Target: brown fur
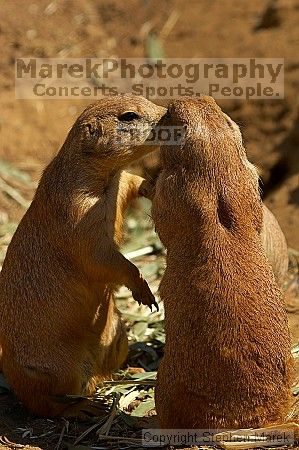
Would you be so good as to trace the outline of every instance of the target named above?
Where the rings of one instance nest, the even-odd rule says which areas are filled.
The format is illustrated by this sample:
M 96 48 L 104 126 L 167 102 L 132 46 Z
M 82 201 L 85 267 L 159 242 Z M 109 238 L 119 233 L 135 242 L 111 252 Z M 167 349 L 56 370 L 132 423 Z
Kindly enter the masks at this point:
M 122 237 L 122 227 L 124 211 L 129 201 L 139 195 L 144 180 L 140 177 L 121 171 L 124 166 L 153 149 L 144 142 L 155 124 L 166 111 L 141 97 L 125 95 L 101 100 L 87 108 L 77 120 L 58 154 L 45 170 L 33 201 L 15 233 L 7 252 L 0 278 L 0 338 L 3 354 L 2 359 L 3 371 L 19 399 L 35 414 L 50 416 L 77 416 L 83 405 L 71 406 L 55 401 L 55 397 L 67 394 L 92 395 L 97 383 L 110 376 L 111 372 L 122 364 L 127 354 L 127 339 L 125 329 L 115 305 L 113 293 L 117 285 L 127 285 L 136 300 L 150 306 L 156 302 L 138 269 L 119 252 L 118 247 Z M 124 120 L 119 116 L 128 111 L 137 113 L 139 118 L 132 120 Z
M 289 260 L 286 239 L 273 213 L 263 204 L 263 223 L 260 232 L 261 234 L 262 244 L 267 257 L 272 267 L 277 283 L 281 286 L 283 285 L 287 273 Z M 223 113 L 234 134 L 236 140 L 239 145 L 243 146 L 242 137 L 239 127 L 229 116 Z M 256 168 L 249 161 L 243 160 L 251 171 L 252 175 L 256 182 L 256 188 L 258 188 L 258 181 L 259 177 Z
M 231 123 L 211 97 L 203 97 L 197 100 L 182 100 L 174 102 L 169 109 L 170 118 L 163 123 L 186 126 L 186 140 L 179 145 L 162 147 L 163 169 L 157 181 L 152 213 L 157 231 L 167 250 L 167 267 L 160 286 L 160 294 L 165 306 L 165 326 L 166 338 L 165 355 L 159 368 L 156 392 L 156 408 L 161 428 L 229 428 L 256 427 L 283 420 L 289 408 L 293 365 L 290 349 L 290 336 L 282 294 L 276 283 L 272 270 L 262 248 L 260 234 L 263 218 L 263 208 L 258 189 L 256 173 L 248 162 L 242 144 L 236 137 Z
M 263 225 L 261 230 L 261 234 L 262 244 L 268 259 L 271 265 L 277 282 L 279 286 L 282 286 L 286 280 L 286 276 L 288 269 L 289 260 L 287 243 L 284 235 L 277 220 L 271 211 L 263 204 Z

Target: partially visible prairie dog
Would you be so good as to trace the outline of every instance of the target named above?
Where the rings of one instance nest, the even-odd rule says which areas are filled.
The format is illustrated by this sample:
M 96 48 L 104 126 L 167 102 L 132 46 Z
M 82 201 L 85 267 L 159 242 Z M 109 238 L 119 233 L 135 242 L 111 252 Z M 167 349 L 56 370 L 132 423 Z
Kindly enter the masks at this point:
M 288 268 L 288 263 L 289 261 L 287 243 L 284 235 L 273 213 L 263 204 L 263 224 L 261 230 L 261 235 L 263 247 L 271 265 L 277 282 L 281 287 L 285 279 Z M 223 113 L 234 133 L 236 139 L 241 146 L 242 144 L 242 136 L 238 126 L 227 114 Z M 259 178 L 257 170 L 254 165 L 249 162 L 245 156 L 244 162 L 252 172 L 253 176 L 256 180 L 257 188 L 259 182 Z
M 167 250 L 165 273 L 160 286 L 160 294 L 165 306 L 165 323 L 166 341 L 164 357 L 159 367 L 156 391 L 156 406 L 160 427 L 174 429 L 210 429 L 259 427 L 284 420 L 289 409 L 293 371 L 293 362 L 290 349 L 291 341 L 282 293 L 275 280 L 273 272 L 262 248 L 260 234 L 263 218 L 263 209 L 255 173 L 248 163 L 243 146 L 236 139 L 230 123 L 211 97 L 203 97 L 196 100 L 179 100 L 170 105 L 166 124 L 185 127 L 186 133 L 180 145 L 161 147 L 162 170 L 157 181 L 152 213 L 157 231 Z
M 141 97 L 125 95 L 103 99 L 87 107 L 74 124 L 58 154 L 45 170 L 32 203 L 20 224 L 9 246 L 0 277 L 0 337 L 3 371 L 16 394 L 26 407 L 35 414 L 50 416 L 77 416 L 87 405 L 81 404 L 71 406 L 57 401 L 57 397 L 65 394 L 90 395 L 95 391 L 95 384 L 110 376 L 111 372 L 122 364 L 127 354 L 127 339 L 124 326 L 115 305 L 113 293 L 117 285 L 127 285 L 136 301 L 150 306 L 155 303 L 155 299 L 138 269 L 119 252 L 118 247 L 122 237 L 122 227 L 124 211 L 129 201 L 139 195 L 142 190 L 143 178 L 121 171 L 124 167 L 153 149 L 145 143 L 153 127 L 159 120 L 166 110 Z
M 272 267 L 276 280 L 279 286 L 282 286 L 286 280 L 286 275 L 288 270 L 289 260 L 287 243 L 284 235 L 277 220 L 272 212 L 263 204 L 263 225 L 261 231 L 261 236 L 263 247 L 270 263 Z

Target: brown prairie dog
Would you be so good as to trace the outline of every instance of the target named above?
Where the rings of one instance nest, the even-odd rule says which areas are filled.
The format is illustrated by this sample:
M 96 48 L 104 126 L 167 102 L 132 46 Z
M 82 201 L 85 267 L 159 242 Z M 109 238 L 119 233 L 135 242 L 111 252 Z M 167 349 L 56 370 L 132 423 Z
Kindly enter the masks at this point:
M 261 230 L 261 237 L 264 250 L 272 267 L 276 280 L 280 286 L 282 286 L 286 276 L 288 268 L 288 263 L 289 261 L 287 244 L 285 237 L 273 213 L 263 204 L 263 224 Z M 235 135 L 236 139 L 240 145 L 243 145 L 242 135 L 238 126 L 227 114 L 223 113 Z M 258 188 L 258 173 L 256 168 L 247 160 L 245 161 L 256 180 L 257 186 Z
M 289 260 L 287 243 L 284 235 L 281 229 L 279 224 L 274 215 L 264 204 L 263 206 L 263 225 L 261 230 L 261 234 L 262 244 L 265 251 L 267 257 L 271 265 L 277 282 L 280 287 L 283 285 L 286 280 L 286 275 L 288 270 L 288 266 Z
M 260 234 L 263 218 L 263 209 L 255 174 L 247 160 L 243 146 L 236 138 L 230 122 L 211 97 L 202 97 L 196 100 L 178 100 L 171 104 L 165 124 L 185 127 L 186 135 L 180 145 L 162 147 L 162 170 L 157 181 L 152 213 L 157 231 L 167 250 L 167 267 L 160 286 L 160 294 L 165 306 L 165 325 L 166 339 L 165 354 L 158 371 L 156 394 L 156 408 L 161 428 L 219 428 L 237 428 L 258 427 L 283 420 L 288 412 L 291 396 L 290 390 L 293 374 L 290 334 L 282 294 L 275 280 L 273 272 L 262 248 Z M 177 398 L 181 402 L 177 408 Z
M 127 339 L 124 326 L 115 305 L 113 293 L 117 285 L 126 285 L 138 302 L 151 306 L 156 301 L 136 266 L 119 253 L 118 246 L 122 237 L 122 226 L 124 211 L 129 201 L 139 195 L 142 190 L 143 178 L 122 171 L 123 167 L 152 150 L 145 142 L 153 127 L 159 120 L 166 110 L 141 97 L 125 95 L 103 99 L 87 107 L 74 124 L 58 154 L 45 170 L 32 203 L 20 224 L 10 244 L 0 277 L 0 343 L 2 347 L 2 366 L 4 374 L 18 397 L 29 410 L 36 414 L 50 416 L 76 416 L 80 414 L 81 404 L 74 406 L 55 401 L 55 397 L 67 394 L 90 395 L 94 393 L 95 384 L 110 376 L 111 372 L 123 363 L 127 354 Z

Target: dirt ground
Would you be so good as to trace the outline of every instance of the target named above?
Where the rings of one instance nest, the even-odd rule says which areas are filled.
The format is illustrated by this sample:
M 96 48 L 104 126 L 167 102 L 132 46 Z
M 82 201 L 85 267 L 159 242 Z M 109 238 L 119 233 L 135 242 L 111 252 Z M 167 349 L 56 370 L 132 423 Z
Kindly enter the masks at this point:
M 0 121 L 0 161 L 7 162 L 14 167 L 28 173 L 35 182 L 39 179 L 42 170 L 63 142 L 73 121 L 88 102 L 81 100 L 16 100 L 14 90 L 14 65 L 16 57 L 145 57 L 145 29 L 153 29 L 159 34 L 172 11 L 178 12 L 178 20 L 163 43 L 166 57 L 285 57 L 285 98 L 281 100 L 228 100 L 219 102 L 225 111 L 240 125 L 243 132 L 250 160 L 259 167 L 263 183 L 265 202 L 276 215 L 285 233 L 289 247 L 299 250 L 299 51 L 299 0 L 273 0 L 272 12 L 267 11 L 269 0 L 188 0 L 171 0 L 163 2 L 159 0 L 66 0 L 24 0 L 6 1 L 2 0 L 0 22 L 0 80 L 1 98 Z M 0 223 L 18 222 L 24 213 L 24 207 L 2 191 L 0 186 Z M 294 334 L 299 337 L 298 304 L 294 305 L 290 320 Z M 18 188 L 24 200 L 31 201 L 35 186 L 19 184 Z M 156 157 L 151 155 L 143 165 L 147 170 L 155 164 Z M 7 432 L 10 426 L 7 422 Z

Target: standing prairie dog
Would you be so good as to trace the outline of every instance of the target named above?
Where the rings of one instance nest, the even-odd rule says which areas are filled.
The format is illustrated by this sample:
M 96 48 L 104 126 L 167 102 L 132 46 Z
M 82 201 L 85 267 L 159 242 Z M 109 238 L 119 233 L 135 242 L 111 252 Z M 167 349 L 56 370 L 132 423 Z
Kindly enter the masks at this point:
M 202 97 L 196 100 L 179 100 L 170 105 L 164 124 L 185 127 L 185 136 L 180 145 L 162 147 L 162 171 L 157 181 L 152 213 L 157 231 L 167 250 L 167 267 L 160 286 L 160 294 L 165 306 L 165 327 L 166 337 L 165 354 L 159 368 L 156 391 L 156 408 L 161 428 L 177 429 L 236 428 L 258 427 L 285 419 L 290 404 L 293 369 L 290 335 L 282 295 L 263 249 L 260 234 L 263 218 L 263 209 L 255 173 L 247 160 L 243 146 L 236 138 L 232 125 L 211 97 Z
M 155 299 L 138 269 L 120 253 L 118 247 L 122 237 L 122 227 L 124 211 L 129 201 L 139 195 L 143 181 L 141 177 L 122 172 L 122 168 L 154 149 L 146 144 L 146 140 L 154 126 L 166 110 L 141 97 L 125 95 L 100 100 L 86 108 L 72 127 L 62 148 L 44 172 L 31 205 L 20 224 L 9 246 L 0 277 L 0 342 L 2 349 L 2 369 L 17 396 L 29 410 L 38 415 L 53 416 L 78 416 L 84 404 L 71 406 L 58 401 L 57 397 L 67 394 L 92 395 L 97 383 L 110 376 L 111 372 L 123 363 L 127 354 L 127 339 L 124 326 L 115 305 L 113 293 L 117 285 L 128 286 L 137 302 L 150 306 L 155 303 Z

